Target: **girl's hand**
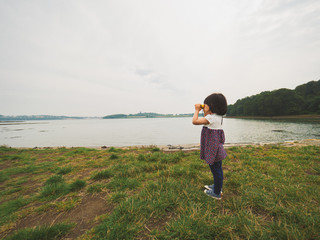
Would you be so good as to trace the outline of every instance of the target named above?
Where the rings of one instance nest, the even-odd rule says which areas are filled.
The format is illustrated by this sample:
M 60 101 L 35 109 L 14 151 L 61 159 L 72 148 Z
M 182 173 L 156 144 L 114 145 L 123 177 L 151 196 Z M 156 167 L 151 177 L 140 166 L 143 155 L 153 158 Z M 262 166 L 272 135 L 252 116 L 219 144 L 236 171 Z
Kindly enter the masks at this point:
M 195 104 L 195 109 L 196 111 L 200 111 L 202 108 L 201 109 L 201 104 Z

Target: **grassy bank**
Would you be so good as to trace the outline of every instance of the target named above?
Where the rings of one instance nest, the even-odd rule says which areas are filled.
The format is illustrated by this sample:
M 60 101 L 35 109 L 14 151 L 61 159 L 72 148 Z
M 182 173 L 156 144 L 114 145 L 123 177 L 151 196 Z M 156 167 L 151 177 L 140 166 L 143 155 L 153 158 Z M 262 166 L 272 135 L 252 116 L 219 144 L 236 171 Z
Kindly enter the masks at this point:
M 224 174 L 223 201 L 218 201 L 206 196 L 203 192 L 203 185 L 212 183 L 212 177 L 208 166 L 199 159 L 199 151 L 166 153 L 155 147 L 128 150 L 112 148 L 105 150 L 98 150 L 83 148 L 66 149 L 66 148 L 44 150 L 0 148 L 0 237 L 7 239 L 53 239 L 57 238 L 86 239 L 262 239 L 317 239 L 320 235 L 320 212 L 319 208 L 320 190 L 320 147 L 312 146 L 298 147 L 268 146 L 234 147 L 227 149 L 228 157 L 223 164 Z

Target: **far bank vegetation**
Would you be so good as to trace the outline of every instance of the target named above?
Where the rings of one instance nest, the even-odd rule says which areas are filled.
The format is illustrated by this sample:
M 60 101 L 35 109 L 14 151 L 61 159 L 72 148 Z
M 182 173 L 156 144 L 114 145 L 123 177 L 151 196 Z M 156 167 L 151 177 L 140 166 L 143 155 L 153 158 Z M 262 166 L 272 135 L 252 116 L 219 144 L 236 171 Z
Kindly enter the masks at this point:
M 230 116 L 283 116 L 315 114 L 320 114 L 320 80 L 316 81 L 312 81 L 302 85 L 297 86 L 294 90 L 286 89 L 284 88 L 272 91 L 266 91 L 259 94 L 244 98 L 239 100 L 234 104 L 228 106 L 228 111 L 227 115 Z

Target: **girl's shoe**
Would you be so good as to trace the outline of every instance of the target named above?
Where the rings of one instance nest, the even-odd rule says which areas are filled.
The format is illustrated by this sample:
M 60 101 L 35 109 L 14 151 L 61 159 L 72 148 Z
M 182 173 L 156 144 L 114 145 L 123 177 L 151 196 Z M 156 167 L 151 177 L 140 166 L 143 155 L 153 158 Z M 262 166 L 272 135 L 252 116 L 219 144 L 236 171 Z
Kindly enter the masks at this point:
M 213 190 L 214 188 L 214 184 L 210 185 L 205 185 L 204 187 L 208 190 Z M 221 188 L 221 193 L 219 194 L 223 195 L 223 192 Z
M 222 199 L 221 194 L 218 195 L 214 193 L 214 191 L 212 189 L 210 190 L 205 189 L 204 192 L 206 194 L 209 196 L 218 200 L 221 200 Z

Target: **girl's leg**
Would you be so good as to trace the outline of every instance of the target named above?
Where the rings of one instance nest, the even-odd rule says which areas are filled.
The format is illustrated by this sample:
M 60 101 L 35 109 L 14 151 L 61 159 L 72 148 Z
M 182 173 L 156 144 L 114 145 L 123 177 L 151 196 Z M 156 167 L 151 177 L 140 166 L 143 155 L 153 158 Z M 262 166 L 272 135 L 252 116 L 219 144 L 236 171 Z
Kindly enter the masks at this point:
M 215 162 L 214 164 L 210 165 L 209 166 L 213 175 L 214 181 L 214 193 L 219 195 L 221 192 L 222 187 L 223 183 L 223 176 L 222 165 L 222 161 L 218 161 L 220 162 Z

